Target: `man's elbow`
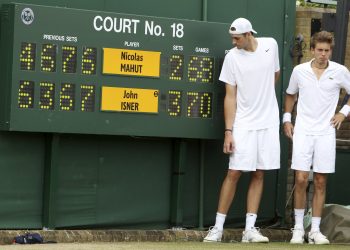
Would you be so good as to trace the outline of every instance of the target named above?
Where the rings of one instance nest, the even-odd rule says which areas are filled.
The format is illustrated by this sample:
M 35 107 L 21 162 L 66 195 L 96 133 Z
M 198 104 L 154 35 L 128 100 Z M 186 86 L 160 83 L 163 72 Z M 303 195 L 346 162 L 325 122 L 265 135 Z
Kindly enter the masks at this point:
M 276 71 L 278 72 L 275 72 L 275 83 L 279 80 L 280 76 L 280 71 Z
M 297 100 L 297 94 L 292 94 L 286 93 L 286 99 L 290 100 L 292 102 L 296 102 Z

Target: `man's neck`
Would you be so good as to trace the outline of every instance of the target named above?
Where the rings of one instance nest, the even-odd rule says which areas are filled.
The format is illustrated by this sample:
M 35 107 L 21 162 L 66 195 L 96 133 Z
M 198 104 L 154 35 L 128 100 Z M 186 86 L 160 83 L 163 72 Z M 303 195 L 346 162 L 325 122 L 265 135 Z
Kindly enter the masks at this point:
M 328 66 L 328 61 L 325 63 L 319 63 L 315 60 L 313 60 L 311 64 L 312 67 L 317 69 L 321 69 L 322 70 L 327 68 Z
M 257 48 L 258 44 L 258 43 L 257 39 L 253 36 L 250 36 L 249 42 L 247 48 L 245 48 L 245 50 L 251 52 L 255 52 Z

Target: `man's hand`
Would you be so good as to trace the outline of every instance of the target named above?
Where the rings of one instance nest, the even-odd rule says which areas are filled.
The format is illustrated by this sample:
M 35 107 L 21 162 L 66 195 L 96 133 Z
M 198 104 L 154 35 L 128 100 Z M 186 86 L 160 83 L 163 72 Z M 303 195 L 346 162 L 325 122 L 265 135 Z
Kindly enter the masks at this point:
M 337 129 L 337 131 L 340 127 L 345 118 L 346 118 L 344 114 L 340 113 L 336 113 L 338 114 L 335 114 L 331 120 L 331 125 Z
M 224 140 L 223 151 L 225 154 L 229 154 L 233 153 L 233 152 L 235 149 L 235 145 L 233 137 L 232 132 L 225 132 L 225 136 Z
M 285 122 L 284 125 L 284 133 L 288 138 L 293 139 L 294 129 L 294 127 L 292 123 L 290 122 Z

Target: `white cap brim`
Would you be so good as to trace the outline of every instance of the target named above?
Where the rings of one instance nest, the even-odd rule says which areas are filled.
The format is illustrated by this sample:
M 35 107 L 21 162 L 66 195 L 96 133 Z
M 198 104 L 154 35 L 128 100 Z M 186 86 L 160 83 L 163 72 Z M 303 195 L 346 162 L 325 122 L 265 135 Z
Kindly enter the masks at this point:
M 257 32 L 256 31 L 252 29 L 249 31 L 242 32 L 240 31 L 235 30 L 237 31 L 231 31 L 231 29 L 229 29 L 229 33 L 233 35 L 238 35 L 243 34 L 249 32 L 253 32 L 251 33 L 257 34 Z

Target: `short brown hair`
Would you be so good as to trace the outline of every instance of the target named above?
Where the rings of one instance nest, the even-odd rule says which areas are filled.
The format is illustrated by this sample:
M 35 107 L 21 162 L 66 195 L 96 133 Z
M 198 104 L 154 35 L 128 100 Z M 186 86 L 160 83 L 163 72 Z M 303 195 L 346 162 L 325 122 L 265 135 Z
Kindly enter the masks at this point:
M 317 43 L 327 43 L 331 45 L 331 48 L 333 48 L 334 44 L 334 38 L 332 33 L 325 31 L 315 33 L 311 38 L 310 45 L 311 50 L 312 49 L 314 49 Z

